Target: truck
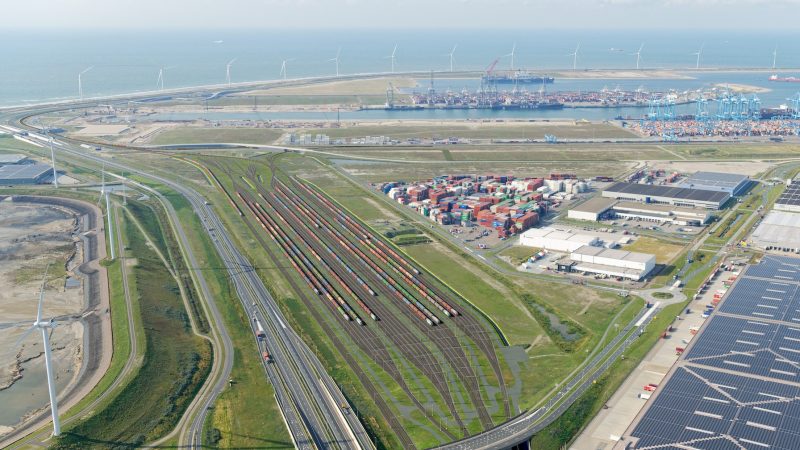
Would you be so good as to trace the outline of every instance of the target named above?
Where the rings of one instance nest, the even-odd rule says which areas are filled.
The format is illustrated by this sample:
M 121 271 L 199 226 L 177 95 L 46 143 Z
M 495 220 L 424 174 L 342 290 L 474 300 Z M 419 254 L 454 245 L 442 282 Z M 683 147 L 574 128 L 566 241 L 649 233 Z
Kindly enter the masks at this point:
M 259 320 L 254 316 L 253 319 L 256 325 L 256 335 L 258 340 L 261 341 L 265 340 L 266 336 L 265 332 Z
M 639 393 L 638 396 L 639 399 L 646 400 L 650 399 L 651 395 L 652 394 L 646 393 Z

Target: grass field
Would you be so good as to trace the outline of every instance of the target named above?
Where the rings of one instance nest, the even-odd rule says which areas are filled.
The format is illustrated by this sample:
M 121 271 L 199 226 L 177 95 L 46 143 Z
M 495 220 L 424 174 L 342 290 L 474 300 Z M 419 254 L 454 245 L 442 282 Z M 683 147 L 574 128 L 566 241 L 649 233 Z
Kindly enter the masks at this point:
M 351 175 L 366 182 L 379 182 L 403 180 L 408 181 L 426 180 L 443 174 L 462 173 L 500 173 L 517 176 L 546 176 L 553 172 L 563 172 L 574 173 L 581 177 L 589 177 L 597 175 L 603 175 L 616 176 L 627 171 L 633 165 L 624 163 L 607 161 L 573 162 L 554 163 L 550 162 L 454 162 L 441 161 L 423 164 L 391 163 L 375 162 L 377 163 L 350 162 L 340 159 L 336 164 Z M 389 154 L 382 157 L 390 157 Z
M 282 134 L 282 130 L 270 128 L 205 128 L 181 126 L 167 129 L 157 134 L 149 143 L 155 145 L 185 144 L 202 143 L 235 143 L 258 144 L 273 144 Z
M 668 306 L 657 316 L 653 320 L 646 330 L 629 348 L 624 354 L 625 358 L 615 362 L 606 374 L 602 375 L 592 387 L 584 394 L 554 422 L 533 437 L 531 441 L 531 448 L 546 450 L 558 450 L 573 440 L 638 365 L 659 338 L 660 333 L 674 318 L 683 308 L 682 304 Z
M 210 368 L 211 356 L 208 342 L 193 334 L 189 322 L 189 317 L 175 283 L 154 251 L 150 248 L 137 228 L 130 222 L 126 222 L 126 234 L 130 240 L 128 245 L 138 260 L 133 272 L 138 290 L 142 324 L 145 330 L 145 355 L 142 365 L 134 378 L 110 403 L 87 419 L 68 428 L 56 444 L 55 448 L 107 448 L 117 446 L 137 446 L 156 439 L 171 431 L 203 382 Z M 164 243 L 166 239 L 154 214 L 145 206 L 131 202 L 130 206 L 155 241 Z
M 565 139 L 598 139 L 631 138 L 637 136 L 628 131 L 607 123 L 585 123 L 568 121 L 560 122 L 477 122 L 468 124 L 439 122 L 406 121 L 401 123 L 391 122 L 377 124 L 362 124 L 334 129 L 311 129 L 307 131 L 313 134 L 323 133 L 333 137 L 387 136 L 395 139 L 420 138 L 443 139 L 453 136 L 470 139 L 544 139 L 545 134 L 552 134 Z
M 539 250 L 528 247 L 518 245 L 514 245 L 507 248 L 498 253 L 498 256 L 506 257 L 510 259 L 513 266 L 516 266 L 526 261 Z
M 659 264 L 665 264 L 673 260 L 685 247 L 685 245 L 669 242 L 646 236 L 638 236 L 632 243 L 624 246 L 623 249 L 628 251 L 653 254 L 656 256 L 656 262 Z

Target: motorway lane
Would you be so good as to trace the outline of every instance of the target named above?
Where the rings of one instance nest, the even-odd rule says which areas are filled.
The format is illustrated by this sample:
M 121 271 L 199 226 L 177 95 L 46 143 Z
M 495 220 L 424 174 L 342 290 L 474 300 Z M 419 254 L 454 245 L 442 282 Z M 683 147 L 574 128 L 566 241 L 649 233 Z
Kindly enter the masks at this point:
M 294 370 L 292 388 L 305 390 L 305 401 L 300 400 L 297 408 L 301 409 L 302 420 L 294 420 L 292 410 L 284 411 L 288 423 L 305 423 L 309 426 L 317 425 L 315 434 L 325 441 L 321 447 L 342 448 L 372 448 L 372 444 L 362 424 L 351 414 L 346 415 L 347 422 L 353 429 L 352 434 L 358 441 L 353 443 L 346 433 L 337 426 L 341 412 L 324 401 L 318 380 L 322 378 L 334 398 L 344 398 L 336 385 L 323 375 L 322 367 L 310 351 L 302 349 L 306 346 L 297 335 L 287 327 L 273 299 L 257 275 L 251 271 L 242 272 L 240 267 L 252 267 L 225 234 L 216 231 L 217 236 L 224 236 L 224 239 L 214 239 L 214 244 L 220 254 L 225 255 L 237 265 L 227 268 L 241 296 L 258 302 L 266 310 L 265 323 L 273 327 L 274 335 L 291 354 Z M 95 156 L 61 140 L 65 145 L 59 147 L 60 151 L 91 160 L 97 163 L 155 180 L 176 190 L 188 200 L 197 214 L 206 220 L 207 228 L 225 230 L 220 220 L 203 198 L 196 192 L 170 180 L 119 163 Z M 217 379 L 214 387 L 201 406 L 184 440 L 194 447 L 202 444 L 202 426 L 208 409 L 221 391 L 225 388 L 232 364 L 232 345 L 222 322 L 219 312 L 210 295 L 202 274 L 196 273 L 199 284 L 207 299 L 210 311 L 220 329 L 220 333 L 226 348 L 223 375 Z M 178 225 L 177 214 L 166 201 L 167 212 L 174 224 L 182 244 L 189 254 L 189 267 L 198 267 L 190 248 L 183 228 Z M 301 396 L 290 397 L 286 386 L 283 406 L 298 400 Z M 288 370 L 289 365 L 283 365 L 275 372 L 284 377 L 293 372 Z M 297 430 L 290 430 L 298 433 L 301 442 L 306 434 Z M 276 390 L 281 390 L 282 383 L 274 383 Z M 320 370 L 317 374 L 313 374 L 310 367 Z M 242 297 L 246 308 L 249 303 Z M 161 196 L 148 188 L 150 192 Z

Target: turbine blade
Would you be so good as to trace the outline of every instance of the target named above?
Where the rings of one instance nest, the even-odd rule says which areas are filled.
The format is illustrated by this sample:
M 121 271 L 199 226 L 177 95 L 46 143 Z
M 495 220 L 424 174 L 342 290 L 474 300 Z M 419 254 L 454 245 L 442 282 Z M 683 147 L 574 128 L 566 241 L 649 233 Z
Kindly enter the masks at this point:
M 35 326 L 32 326 L 26 330 L 17 340 L 14 345 L 10 348 L 9 347 L 9 351 L 11 351 L 11 349 L 18 348 L 19 346 L 36 328 Z
M 42 317 L 42 313 L 44 297 L 44 293 L 47 276 L 47 272 L 49 271 L 50 263 L 46 267 L 41 286 L 38 304 L 36 321 L 39 322 Z

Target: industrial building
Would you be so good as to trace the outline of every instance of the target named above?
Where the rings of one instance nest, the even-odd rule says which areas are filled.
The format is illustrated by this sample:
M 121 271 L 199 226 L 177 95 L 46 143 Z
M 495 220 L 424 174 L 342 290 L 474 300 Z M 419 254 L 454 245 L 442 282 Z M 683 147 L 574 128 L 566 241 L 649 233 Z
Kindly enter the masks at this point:
M 560 252 L 571 252 L 583 246 L 591 246 L 600 244 L 600 239 L 596 236 L 577 233 L 570 231 L 563 231 L 548 227 L 542 228 L 534 228 L 524 232 L 520 236 L 520 245 L 537 248 Z
M 706 209 L 687 208 L 665 204 L 661 204 L 621 201 L 606 197 L 596 197 L 568 211 L 568 218 L 579 220 L 596 221 L 613 218 L 632 219 L 658 223 L 669 223 L 680 225 L 700 226 L 706 224 L 712 217 L 710 210 Z
M 718 191 L 660 185 L 652 185 L 622 182 L 618 182 L 603 191 L 602 196 L 615 199 L 648 203 L 665 204 L 676 206 L 712 209 L 716 210 L 721 208 L 731 197 L 730 193 Z
M 800 252 L 800 214 L 783 211 L 771 211 L 764 218 L 751 236 L 751 242 L 755 247 L 767 250 L 774 250 L 792 252 Z
M 40 184 L 52 181 L 52 166 L 41 164 L 24 164 L 20 165 L 7 165 L 0 167 L 0 185 Z
M 617 203 L 616 199 L 604 197 L 595 197 L 579 205 L 572 208 L 568 211 L 568 218 L 577 220 L 598 221 L 602 219 L 612 208 Z
M 578 248 L 570 253 L 570 260 L 575 264 L 559 264 L 559 269 L 575 272 L 586 272 L 630 279 L 636 281 L 641 280 L 655 268 L 655 255 L 635 252 L 597 247 L 587 245 Z
M 749 177 L 745 175 L 714 172 L 697 172 L 676 184 L 677 187 L 713 191 L 725 192 L 733 196 L 738 196 L 746 192 L 751 183 Z
M 703 209 L 687 208 L 661 204 L 652 204 L 632 202 L 618 202 L 613 206 L 612 211 L 614 217 L 639 220 L 660 223 L 670 223 L 685 226 L 700 226 L 705 224 L 713 217 L 709 209 Z
M 0 166 L 10 165 L 31 164 L 34 162 L 23 154 L 6 154 L 0 153 Z
M 790 181 L 786 188 L 776 201 L 774 205 L 775 210 L 783 211 L 800 212 L 800 182 L 796 181 Z

